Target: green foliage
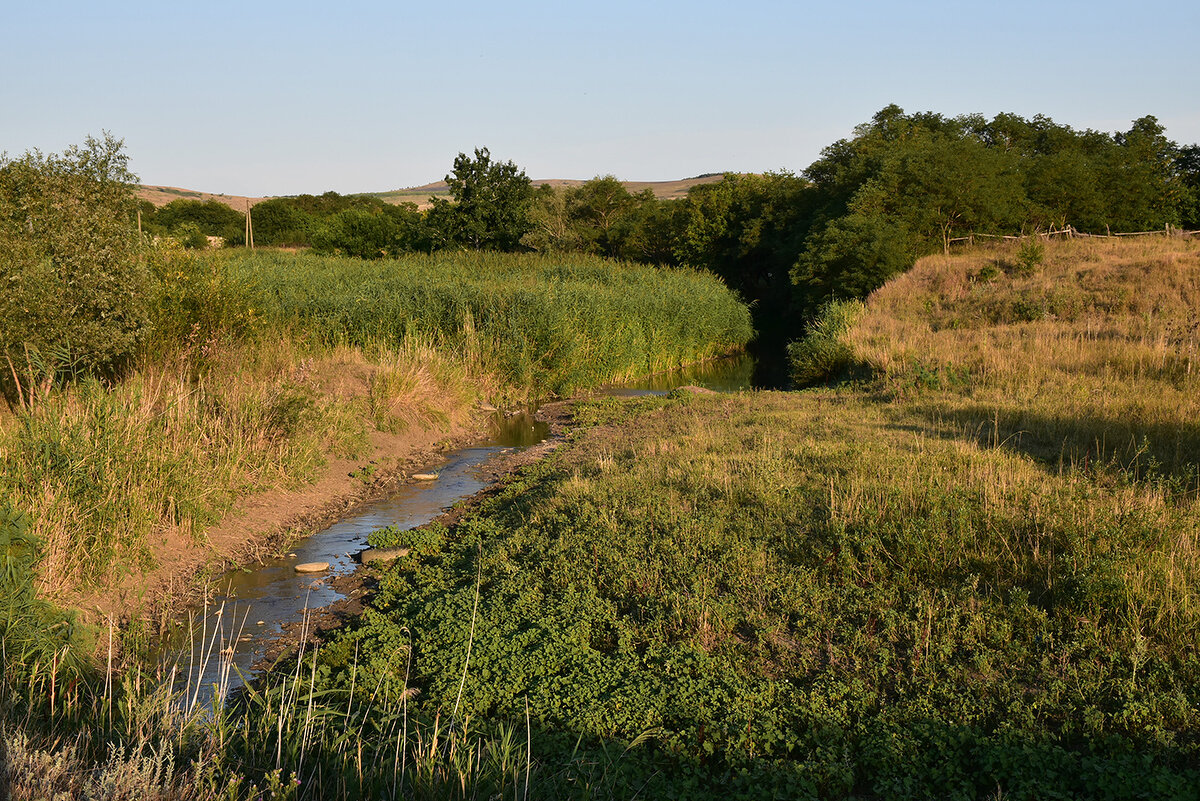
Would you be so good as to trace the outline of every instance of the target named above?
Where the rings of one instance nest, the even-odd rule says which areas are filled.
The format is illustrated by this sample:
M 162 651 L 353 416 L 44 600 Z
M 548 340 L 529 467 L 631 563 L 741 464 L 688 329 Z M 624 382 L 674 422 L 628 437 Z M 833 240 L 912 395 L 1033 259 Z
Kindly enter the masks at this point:
M 158 209 L 153 218 L 153 224 L 163 229 L 168 233 L 182 239 L 188 247 L 208 247 L 204 237 L 213 236 L 239 241 L 244 237 L 244 213 L 234 209 L 225 203 L 215 200 L 203 201 L 179 198 Z M 188 244 L 189 235 L 198 244 Z
M 255 204 L 250 211 L 253 227 L 256 246 L 311 246 L 311 233 L 318 220 L 318 215 L 305 210 L 296 198 L 271 198 Z
M 578 389 L 678 367 L 741 348 L 753 334 L 745 307 L 713 277 L 686 270 L 653 268 L 581 256 L 563 257 L 528 255 L 438 254 L 374 263 L 353 260 L 272 254 L 244 255 L 228 263 L 240 282 L 259 287 L 265 312 L 281 324 L 296 324 L 331 342 L 365 344 L 378 339 L 397 342 L 414 333 L 462 353 L 522 392 L 568 394 Z
M 542 777 L 563 770 L 580 754 L 594 760 L 649 731 L 653 736 L 614 766 L 624 787 L 644 787 L 647 797 L 818 797 L 975 798 L 999 792 L 1005 797 L 1190 797 L 1196 784 L 1198 671 L 1193 613 L 1162 584 L 1127 580 L 1147 556 L 1194 525 L 1188 507 L 1170 507 L 1086 476 L 1054 477 L 1014 456 L 930 438 L 912 447 L 912 419 L 851 404 L 760 395 L 675 402 L 656 399 L 616 412 L 619 431 L 586 433 L 564 455 L 529 472 L 426 551 L 384 572 L 366 615 L 322 650 L 319 688 L 373 699 L 383 722 L 418 688 L 405 710 L 419 716 L 459 714 L 492 726 L 524 722 L 527 701 L 533 723 L 531 739 Z M 1006 481 L 996 495 L 981 496 L 999 471 Z
M 168 240 L 148 246 L 145 253 L 153 288 L 149 304 L 151 334 L 143 341 L 142 352 L 162 362 L 183 352 L 193 359 L 196 367 L 202 366 L 209 355 L 215 354 L 218 346 L 253 337 L 258 331 L 259 317 L 253 306 L 256 300 L 253 288 L 231 276 L 226 262 L 190 252 L 182 252 Z
M 404 204 L 399 206 L 380 206 L 373 209 L 351 208 L 338 212 L 327 218 L 314 229 L 312 236 L 313 248 L 317 253 L 343 255 L 364 259 L 375 259 L 425 248 L 427 244 L 424 223 L 414 204 Z
M 432 236 L 432 245 L 437 248 L 459 248 L 510 252 L 519 249 L 522 238 L 531 230 L 530 210 L 533 194 L 530 178 L 511 161 L 494 163 L 487 148 L 475 148 L 474 159 L 461 152 L 454 160 L 453 173 L 445 177 L 455 202 L 433 197 L 433 205 L 427 216 Z
M 197 223 L 191 222 L 186 222 L 178 225 L 174 230 L 174 234 L 179 240 L 183 247 L 192 250 L 202 250 L 207 249 L 209 244 L 207 236 L 202 231 Z
M 841 379 L 851 372 L 859 363 L 851 346 L 846 342 L 845 337 L 866 311 L 862 301 L 834 301 L 826 304 L 809 325 L 808 332 L 804 338 L 789 345 L 788 351 L 792 379 L 795 386 L 806 387 Z
M 905 224 L 887 215 L 876 213 L 851 213 L 832 222 L 808 239 L 807 248 L 793 269 L 792 278 L 807 308 L 817 309 L 822 304 L 837 298 L 864 298 L 890 278 L 908 269 L 914 262 L 918 245 Z
M 799 253 L 804 236 L 811 224 L 810 189 L 807 181 L 787 173 L 768 173 L 762 176 L 727 174 L 720 183 L 700 185 L 691 190 L 681 213 L 680 231 L 674 248 L 681 263 L 708 270 L 718 275 L 743 298 L 752 303 L 759 336 L 778 341 L 792 334 L 797 323 L 789 272 Z
M 1181 224 L 1184 228 L 1194 230 L 1200 228 L 1200 145 L 1181 147 L 1175 157 L 1175 171 L 1183 188 L 1180 195 Z
M 3 655 L 3 666 L 0 670 L 0 683 L 7 685 L 29 681 L 39 685 L 51 679 L 59 681 L 77 678 L 87 665 L 87 643 L 72 616 L 40 598 L 37 592 L 35 569 L 42 556 L 43 544 L 30 533 L 30 521 L 27 515 L 14 509 L 6 500 L 0 500 L 0 651 Z
M 1045 245 L 1041 238 L 1036 236 L 1024 238 L 1016 253 L 1017 271 L 1018 276 L 1026 277 L 1034 274 L 1039 267 L 1043 264 L 1045 256 Z
M 1139 118 L 1128 132 L 1107 135 L 1093 131 L 1075 131 L 1040 115 L 1030 120 L 1004 113 L 989 121 L 975 114 L 950 119 L 934 113 L 909 114 L 891 104 L 855 130 L 855 137 L 829 145 L 804 174 L 811 181 L 809 231 L 792 274 L 805 312 L 811 314 L 831 297 L 863 297 L 893 273 L 907 269 L 917 257 L 939 249 L 947 251 L 951 239 L 971 233 L 1007 232 L 1067 225 L 1089 232 L 1154 230 L 1178 222 L 1189 207 L 1187 152 L 1168 140 L 1154 117 Z
M 0 311 L 0 386 L 10 402 L 20 397 L 12 375 L 31 379 L 35 361 L 54 361 L 51 372 L 73 374 L 94 372 L 109 375 L 119 372 L 130 359 L 147 330 L 146 301 L 149 289 L 144 265 L 138 255 L 134 224 L 135 205 L 129 185 L 137 179 L 129 172 L 122 142 L 107 134 L 100 140 L 89 137 L 82 147 L 70 147 L 60 155 L 44 156 L 35 150 L 16 160 L 0 155 Z
M 538 252 L 557 252 L 580 251 L 649 264 L 677 264 L 676 243 L 684 224 L 682 215 L 685 203 L 657 199 L 650 188 L 633 195 L 614 176 L 603 176 L 587 181 L 578 187 L 559 189 L 543 184 L 534 194 L 530 212 L 531 229 L 522 239 L 522 245 Z

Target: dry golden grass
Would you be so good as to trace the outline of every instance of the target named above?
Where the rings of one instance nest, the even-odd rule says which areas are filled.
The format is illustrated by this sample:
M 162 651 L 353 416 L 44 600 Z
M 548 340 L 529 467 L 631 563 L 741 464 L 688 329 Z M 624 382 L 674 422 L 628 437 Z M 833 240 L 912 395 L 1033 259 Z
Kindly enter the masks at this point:
M 479 385 L 463 364 L 415 339 L 396 346 L 313 348 L 285 337 L 226 347 L 208 356 L 202 371 L 190 360 L 147 366 L 112 388 L 90 381 L 38 397 L 30 407 L 0 419 L 0 488 L 15 506 L 31 515 L 34 533 L 46 546 L 38 574 L 43 588 L 56 598 L 92 583 L 106 583 L 122 573 L 150 568 L 151 554 L 175 542 L 196 541 L 206 525 L 216 522 L 240 496 L 296 485 L 315 475 L 329 458 L 365 455 L 371 431 L 422 431 L 460 426 L 471 416 Z
M 857 356 L 881 373 L 890 390 L 913 400 L 920 396 L 927 412 L 947 424 L 1003 439 L 1015 438 L 1041 457 L 1052 458 L 1061 453 L 1069 460 L 1119 459 L 1158 462 L 1158 467 L 1174 471 L 1194 470 L 1200 435 L 1200 242 L 1181 238 L 1151 237 L 1125 240 L 1079 240 L 1049 244 L 1042 266 L 1026 272 L 1015 265 L 1014 247 L 923 259 L 912 271 L 889 282 L 869 299 L 865 316 L 847 337 Z

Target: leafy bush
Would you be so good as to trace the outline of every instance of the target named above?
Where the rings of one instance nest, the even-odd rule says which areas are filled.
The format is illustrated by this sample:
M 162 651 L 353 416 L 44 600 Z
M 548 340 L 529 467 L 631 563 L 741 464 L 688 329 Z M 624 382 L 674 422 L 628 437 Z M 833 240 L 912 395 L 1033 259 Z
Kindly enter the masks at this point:
M 376 259 L 424 248 L 423 223 L 413 203 L 401 206 L 382 206 L 374 209 L 350 208 L 334 214 L 316 228 L 312 235 L 313 248 L 317 253 L 349 256 L 364 259 Z
M 1045 246 L 1040 237 L 1032 236 L 1024 239 L 1017 251 L 1016 258 L 1017 263 L 1016 270 L 1017 275 L 1024 277 L 1031 276 L 1042 265 L 1045 255 Z
M 0 315 L 0 387 L 10 402 L 21 397 L 20 383 L 31 376 L 36 353 L 45 361 L 54 354 L 53 372 L 114 374 L 124 366 L 146 333 L 148 282 L 145 267 L 138 255 L 133 222 L 136 206 L 129 188 L 136 178 L 129 172 L 122 142 L 106 134 L 102 141 L 89 137 L 83 147 L 69 147 L 63 154 L 45 156 L 34 150 L 15 160 L 0 155 Z
M 217 200 L 201 201 L 181 198 L 173 201 L 157 211 L 154 217 L 155 224 L 163 228 L 169 233 L 176 236 L 185 236 L 189 233 L 198 233 L 202 236 L 218 236 L 227 240 L 244 236 L 244 213 L 237 210 Z M 207 247 L 206 243 L 192 246 Z
M 207 249 L 209 244 L 207 236 L 199 227 L 195 222 L 188 222 L 182 224 L 175 229 L 174 234 L 183 246 L 188 249 L 199 250 Z
M 792 379 L 796 386 L 806 387 L 836 379 L 848 372 L 857 363 L 851 346 L 845 341 L 845 336 L 864 313 L 865 307 L 861 301 L 835 301 L 826 304 L 811 324 L 806 338 L 790 344 L 788 350 L 792 373 Z

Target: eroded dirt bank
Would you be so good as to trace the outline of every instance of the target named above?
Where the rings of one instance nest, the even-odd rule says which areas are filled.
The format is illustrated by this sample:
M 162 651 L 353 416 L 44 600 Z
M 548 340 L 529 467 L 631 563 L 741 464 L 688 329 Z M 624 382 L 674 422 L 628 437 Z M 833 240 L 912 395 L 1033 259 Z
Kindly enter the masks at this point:
M 331 460 L 311 483 L 292 489 L 263 492 L 245 497 L 218 523 L 205 531 L 200 539 L 175 537 L 154 548 L 155 567 L 146 572 L 128 576 L 111 589 L 96 592 L 78 603 L 87 622 L 106 626 L 109 620 L 120 627 L 135 623 L 148 626 L 151 632 L 160 632 L 188 608 L 200 605 L 211 588 L 208 580 L 236 567 L 251 569 L 262 560 L 279 555 L 298 539 L 314 533 L 372 503 L 394 494 L 399 487 L 414 482 L 413 475 L 429 469 L 447 454 L 487 439 L 492 411 L 480 410 L 469 425 L 395 435 L 377 432 L 371 436 L 371 452 L 361 458 Z M 570 402 L 554 402 L 539 408 L 536 419 L 550 424 L 549 438 L 535 446 L 496 454 L 477 470 L 489 488 L 446 514 L 447 521 L 490 492 L 503 476 L 546 456 L 560 442 L 570 423 Z M 335 579 L 332 585 L 347 596 L 343 602 L 316 615 L 323 628 L 353 613 L 363 585 L 362 570 L 352 575 Z M 289 636 L 273 651 L 278 652 L 296 640 Z
M 194 538 L 176 533 L 153 545 L 153 567 L 144 572 L 131 572 L 109 587 L 95 590 L 75 603 L 87 623 L 106 625 L 109 620 L 119 625 L 140 621 L 157 627 L 184 607 L 202 599 L 206 579 L 236 566 L 250 565 L 287 547 L 288 542 L 316 531 L 365 504 L 382 498 L 440 455 L 486 436 L 488 414 L 481 411 L 469 425 L 454 425 L 438 430 L 414 431 L 401 434 L 371 433 L 369 453 L 355 459 L 330 459 L 313 480 L 297 488 L 269 490 L 244 497 L 221 520 Z

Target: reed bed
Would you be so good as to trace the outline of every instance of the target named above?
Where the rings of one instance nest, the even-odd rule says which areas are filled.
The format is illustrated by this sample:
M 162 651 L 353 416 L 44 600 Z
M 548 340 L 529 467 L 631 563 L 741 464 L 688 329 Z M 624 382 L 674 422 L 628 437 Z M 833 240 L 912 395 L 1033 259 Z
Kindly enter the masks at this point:
M 753 334 L 747 308 L 713 276 L 688 270 L 670 270 L 580 256 L 508 255 L 483 252 L 407 256 L 399 260 L 371 261 L 278 253 L 233 256 L 229 269 L 261 294 L 264 314 L 276 321 L 308 330 L 330 342 L 398 341 L 414 333 L 431 339 L 437 347 L 461 354 L 482 373 L 493 373 L 519 393 L 568 395 L 578 390 L 674 368 L 725 354 L 743 347 Z

